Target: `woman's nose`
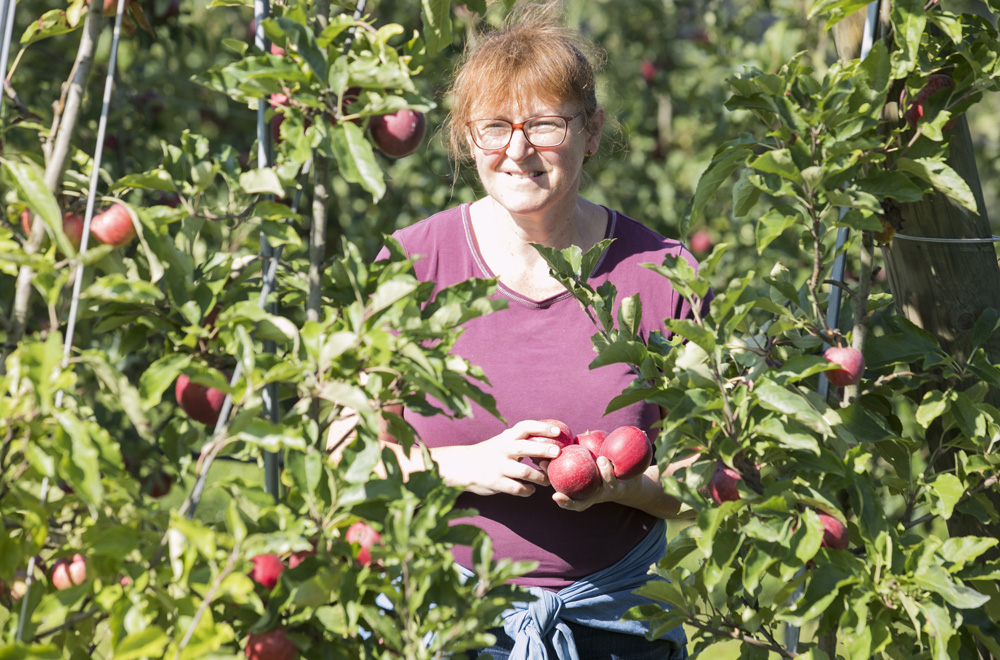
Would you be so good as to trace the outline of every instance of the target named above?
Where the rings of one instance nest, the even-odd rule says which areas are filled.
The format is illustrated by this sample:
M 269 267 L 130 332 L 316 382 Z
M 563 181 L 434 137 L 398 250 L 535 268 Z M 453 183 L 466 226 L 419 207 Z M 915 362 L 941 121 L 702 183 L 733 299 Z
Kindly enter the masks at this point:
M 528 156 L 533 152 L 534 148 L 527 139 L 522 129 L 518 129 L 513 131 L 510 141 L 506 149 L 506 155 L 510 158 L 515 160 L 522 159 Z

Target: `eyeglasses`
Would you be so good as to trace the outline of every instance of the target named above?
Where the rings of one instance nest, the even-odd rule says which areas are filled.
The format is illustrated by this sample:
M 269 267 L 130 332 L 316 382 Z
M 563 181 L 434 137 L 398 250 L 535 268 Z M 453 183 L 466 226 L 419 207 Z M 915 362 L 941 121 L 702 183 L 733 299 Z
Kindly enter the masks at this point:
M 565 140 L 569 122 L 584 113 L 580 112 L 570 116 L 541 116 L 530 118 L 520 123 L 515 124 L 503 119 L 480 119 L 467 122 L 473 142 L 482 150 L 499 150 L 507 147 L 512 138 L 514 131 L 520 129 L 528 143 L 536 147 L 557 147 Z

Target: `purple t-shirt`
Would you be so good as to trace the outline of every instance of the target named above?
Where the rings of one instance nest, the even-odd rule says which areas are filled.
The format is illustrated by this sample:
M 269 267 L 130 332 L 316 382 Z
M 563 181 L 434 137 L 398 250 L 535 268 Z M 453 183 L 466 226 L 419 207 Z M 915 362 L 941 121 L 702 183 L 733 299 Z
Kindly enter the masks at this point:
M 642 428 L 654 439 L 659 410 L 655 404 L 637 403 L 605 415 L 605 408 L 636 378 L 624 364 L 588 369 L 596 355 L 591 338 L 598 330 L 569 291 L 539 301 L 531 300 L 500 283 L 495 296 L 508 299 L 508 308 L 467 322 L 453 352 L 482 368 L 490 384 L 482 388 L 494 396 L 507 425 L 476 405 L 473 417 L 451 420 L 442 415 L 426 417 L 404 410 L 404 418 L 415 428 L 418 438 L 429 447 L 469 445 L 492 438 L 520 420 L 560 419 L 576 434 L 589 430 L 611 431 L 626 424 Z M 492 539 L 495 557 L 539 562 L 537 569 L 517 580 L 518 584 L 558 590 L 619 560 L 648 533 L 656 518 L 637 509 L 613 503 L 595 505 L 583 512 L 564 511 L 552 501 L 552 488 L 537 487 L 533 496 L 461 494 L 457 506 L 477 509 L 479 515 L 464 520 L 484 529 Z M 690 316 L 690 307 L 666 279 L 639 264 L 663 262 L 664 256 L 682 254 L 696 267 L 696 261 L 679 242 L 661 236 L 632 219 L 609 209 L 607 237 L 616 239 L 604 254 L 589 281 L 593 288 L 610 279 L 618 290 L 618 301 L 639 292 L 642 305 L 641 335 L 647 338 L 651 330 L 663 330 L 662 319 Z M 411 258 L 422 255 L 414 266 L 418 280 L 436 282 L 436 290 L 473 278 L 495 278 L 480 253 L 466 204 L 440 213 L 394 233 Z M 470 548 L 456 547 L 453 554 L 460 565 L 472 567 Z

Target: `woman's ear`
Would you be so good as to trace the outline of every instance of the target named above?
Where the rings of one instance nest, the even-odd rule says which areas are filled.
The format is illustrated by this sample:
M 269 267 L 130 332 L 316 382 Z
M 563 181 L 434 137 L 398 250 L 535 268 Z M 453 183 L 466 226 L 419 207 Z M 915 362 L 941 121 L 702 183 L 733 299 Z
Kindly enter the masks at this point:
M 592 155 L 597 152 L 601 141 L 603 127 L 605 120 L 605 108 L 602 106 L 597 106 L 593 115 L 590 119 L 587 129 L 589 134 L 586 151 L 588 155 Z

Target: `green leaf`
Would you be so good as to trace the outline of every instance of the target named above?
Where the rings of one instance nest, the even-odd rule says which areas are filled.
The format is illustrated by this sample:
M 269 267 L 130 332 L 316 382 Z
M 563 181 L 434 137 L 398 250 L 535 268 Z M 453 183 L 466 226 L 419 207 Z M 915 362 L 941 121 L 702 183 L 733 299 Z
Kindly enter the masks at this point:
M 801 171 L 796 165 L 788 149 L 774 149 L 768 151 L 749 162 L 748 166 L 759 171 L 776 175 L 800 185 L 804 183 Z
M 786 212 L 791 209 L 786 206 L 777 206 L 771 208 L 757 220 L 755 231 L 756 245 L 758 254 L 763 254 L 764 249 L 787 230 L 799 222 L 801 216 Z
M 912 159 L 903 157 L 897 161 L 897 168 L 901 171 L 908 172 L 926 181 L 936 189 L 958 203 L 963 207 L 972 212 L 978 214 L 977 206 L 974 195 L 965 180 L 946 163 L 929 158 Z
M 153 625 L 142 629 L 127 636 L 115 646 L 114 660 L 134 660 L 138 658 L 161 658 L 169 640 L 161 627 Z
M 47 38 L 67 33 L 76 29 L 80 25 L 70 21 L 65 9 L 53 9 L 43 13 L 40 17 L 29 22 L 28 26 L 22 34 L 20 41 L 21 46 L 24 47 Z
M 938 476 L 929 486 L 934 496 L 931 503 L 932 511 L 946 520 L 950 519 L 954 509 L 965 491 L 964 486 L 959 478 L 954 475 L 945 473 Z
M 359 127 L 352 122 L 340 122 L 331 129 L 333 151 L 339 165 L 341 173 L 347 181 L 359 184 L 373 196 L 373 201 L 377 202 L 384 194 L 386 189 L 383 173 L 376 160 L 372 147 Z
M 745 160 L 748 156 L 752 155 L 752 148 L 757 141 L 750 137 L 742 137 L 736 140 L 725 143 L 716 151 L 712 161 L 699 179 L 692 201 L 685 215 L 684 225 L 689 225 L 699 217 L 705 205 L 715 194 L 718 189 Z
M 263 168 L 241 172 L 239 179 L 240 185 L 247 194 L 272 194 L 280 197 L 284 195 L 284 188 L 276 172 L 273 168 Z
M 975 590 L 953 581 L 949 575 L 939 566 L 934 565 L 922 567 L 914 573 L 914 583 L 927 590 L 940 595 L 947 602 L 954 607 L 961 609 L 971 609 L 983 606 L 989 601 L 990 597 Z
M 44 174 L 38 166 L 30 162 L 18 162 L 2 160 L 8 183 L 12 185 L 17 192 L 18 199 L 22 201 L 38 216 L 43 220 L 60 251 L 66 255 L 73 255 L 77 252 L 64 233 L 62 225 L 62 215 L 57 201 L 44 182 Z
M 757 383 L 756 392 L 760 403 L 764 408 L 790 416 L 809 428 L 830 437 L 833 433 L 829 423 L 817 409 L 811 404 L 809 400 L 797 392 L 780 386 L 768 380 L 762 380 Z
M 140 377 L 139 386 L 139 393 L 144 409 L 150 410 L 159 404 L 165 391 L 191 362 L 192 356 L 184 354 L 172 353 L 164 356 L 154 362 L 145 369 Z
M 421 4 L 423 23 L 423 32 L 424 40 L 427 46 L 427 56 L 435 55 L 446 47 L 451 45 L 452 41 L 451 0 L 422 0 Z
M 824 26 L 824 31 L 828 30 L 834 25 L 856 11 L 865 7 L 869 4 L 869 0 L 817 0 L 810 10 L 807 19 L 812 20 L 821 15 L 828 14 L 826 22 Z

